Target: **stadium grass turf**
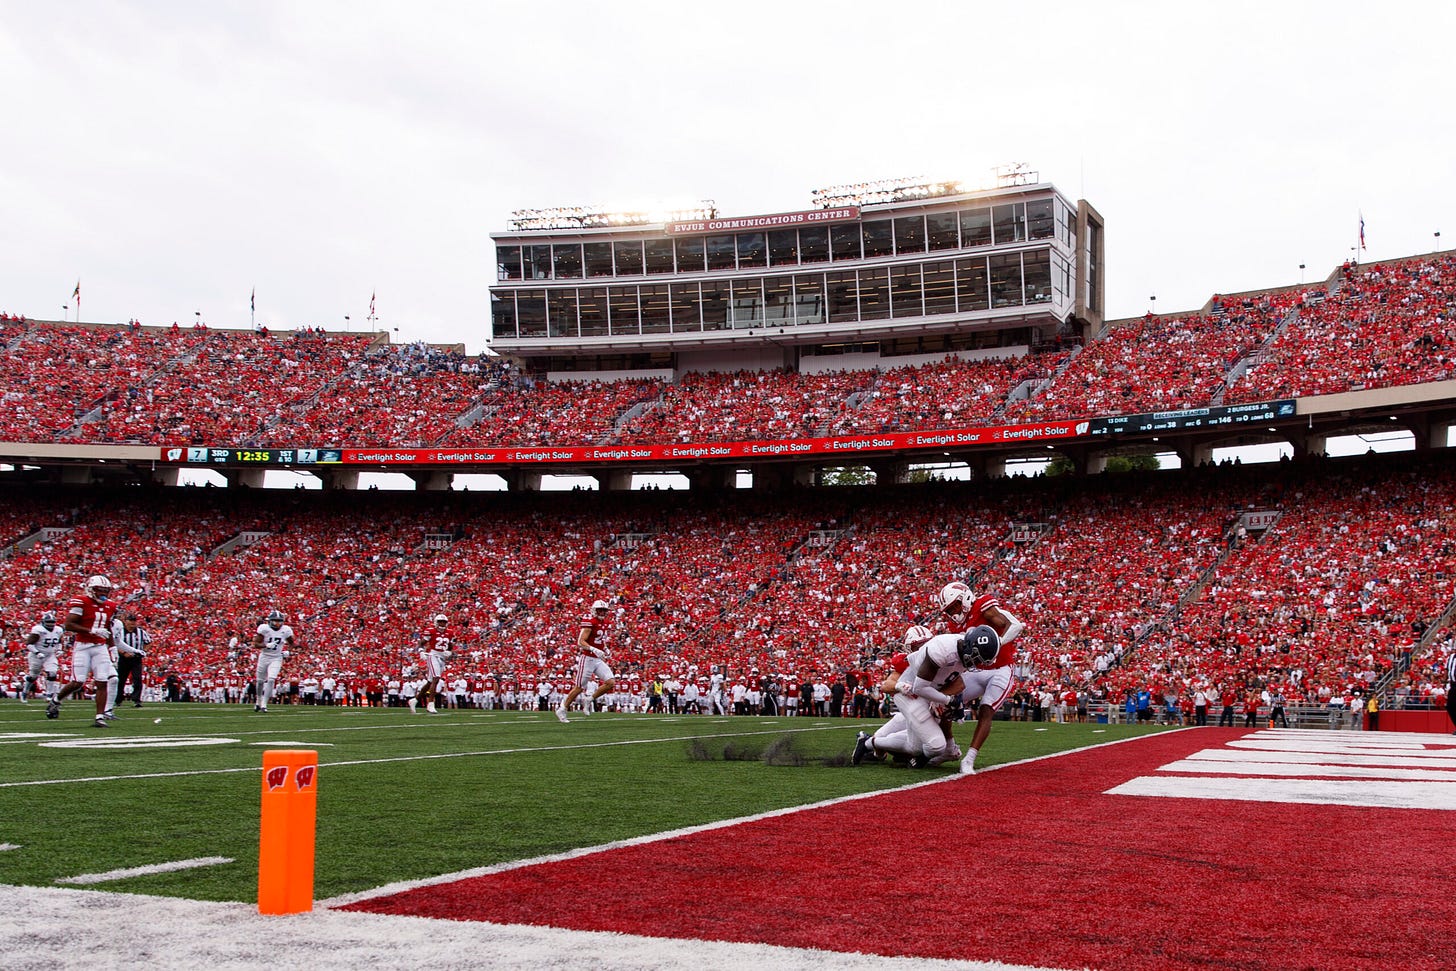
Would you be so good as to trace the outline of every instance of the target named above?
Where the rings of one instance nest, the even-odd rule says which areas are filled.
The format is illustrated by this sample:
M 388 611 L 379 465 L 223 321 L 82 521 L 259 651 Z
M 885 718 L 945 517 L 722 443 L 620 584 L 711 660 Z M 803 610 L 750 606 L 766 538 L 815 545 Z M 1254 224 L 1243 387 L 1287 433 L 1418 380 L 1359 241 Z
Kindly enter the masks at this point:
M 562 725 L 550 713 L 451 711 L 432 717 L 402 709 L 278 707 L 261 716 L 244 706 L 164 705 L 121 709 L 121 718 L 108 730 L 90 729 L 90 705 L 67 704 L 59 720 L 45 720 L 42 705 L 0 702 L 0 843 L 20 847 L 0 853 L 0 883 L 48 885 L 63 877 L 204 857 L 230 857 L 233 863 L 98 883 L 99 889 L 213 900 L 255 901 L 261 754 L 268 747 L 317 747 L 320 757 L 315 897 L 321 899 L 380 886 L 908 784 L 930 774 L 879 764 L 854 768 L 846 763 L 857 730 L 877 727 L 879 720 L 685 717 L 598 714 Z M 979 760 L 982 767 L 1148 732 L 1136 727 L 999 722 Z M 223 743 L 190 746 L 134 747 L 181 736 Z M 44 743 L 98 740 L 107 748 L 48 747 Z M 27 732 L 64 737 L 21 738 Z

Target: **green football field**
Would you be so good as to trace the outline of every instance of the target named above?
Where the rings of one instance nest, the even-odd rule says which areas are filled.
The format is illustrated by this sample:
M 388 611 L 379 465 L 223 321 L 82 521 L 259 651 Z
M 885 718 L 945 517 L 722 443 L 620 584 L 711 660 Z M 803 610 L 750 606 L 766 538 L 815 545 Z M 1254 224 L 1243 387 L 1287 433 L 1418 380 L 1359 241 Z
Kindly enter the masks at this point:
M 110 730 L 93 729 L 89 704 L 68 703 L 58 720 L 45 720 L 41 703 L 0 702 L 0 883 L 40 885 L 124 869 L 212 858 L 232 861 L 89 883 L 95 889 L 217 900 L 255 901 L 262 757 L 268 748 L 316 748 L 319 759 L 315 898 L 322 899 L 380 886 L 905 785 L 956 772 L 954 765 L 918 771 L 886 764 L 848 765 L 856 730 L 881 724 L 870 720 L 597 714 L 560 725 L 551 713 L 452 711 L 433 716 L 396 709 L 278 707 L 261 716 L 242 706 L 170 705 L 124 708 Z M 1148 732 L 1136 727 L 998 722 L 978 763 L 981 768 Z M 969 724 L 956 731 L 964 744 Z

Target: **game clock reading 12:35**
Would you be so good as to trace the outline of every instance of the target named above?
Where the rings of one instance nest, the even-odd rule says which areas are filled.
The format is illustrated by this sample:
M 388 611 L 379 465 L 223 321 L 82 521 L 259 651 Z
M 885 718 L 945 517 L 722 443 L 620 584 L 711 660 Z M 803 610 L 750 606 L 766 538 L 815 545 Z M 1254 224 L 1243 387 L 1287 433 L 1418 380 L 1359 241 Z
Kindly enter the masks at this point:
M 234 451 L 233 460 L 242 463 L 267 463 L 273 461 L 273 454 L 272 450 L 243 450 L 239 449 Z

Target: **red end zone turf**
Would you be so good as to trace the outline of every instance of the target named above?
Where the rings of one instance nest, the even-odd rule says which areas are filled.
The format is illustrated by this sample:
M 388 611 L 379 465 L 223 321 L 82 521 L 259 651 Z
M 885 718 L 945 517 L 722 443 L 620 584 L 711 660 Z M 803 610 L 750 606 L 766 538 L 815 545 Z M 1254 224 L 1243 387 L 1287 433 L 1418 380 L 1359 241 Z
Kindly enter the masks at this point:
M 1159 735 L 918 788 L 659 841 L 412 890 L 355 904 L 344 909 L 618 932 L 668 938 L 713 939 L 904 956 L 990 960 L 1058 967 L 1141 969 L 1394 967 L 1451 968 L 1456 909 L 1447 874 L 1456 842 L 1456 811 L 1107 795 L 1105 791 L 1181 758 L 1251 734 L 1243 730 L 1202 729 Z M 875 765 L 851 771 L 892 771 Z

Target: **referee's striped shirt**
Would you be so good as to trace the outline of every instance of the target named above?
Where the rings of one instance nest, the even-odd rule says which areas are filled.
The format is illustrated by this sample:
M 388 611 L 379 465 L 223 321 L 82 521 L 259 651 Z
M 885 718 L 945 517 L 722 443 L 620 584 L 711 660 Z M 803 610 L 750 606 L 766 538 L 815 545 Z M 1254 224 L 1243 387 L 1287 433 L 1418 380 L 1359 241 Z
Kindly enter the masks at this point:
M 1446 667 L 1446 673 L 1448 682 L 1456 683 L 1456 650 L 1454 650 L 1448 656 Z
M 149 634 L 138 626 L 135 630 L 129 632 L 122 629 L 116 638 L 116 644 L 119 650 L 132 652 L 140 656 L 146 656 L 146 648 L 149 644 L 151 639 Z

